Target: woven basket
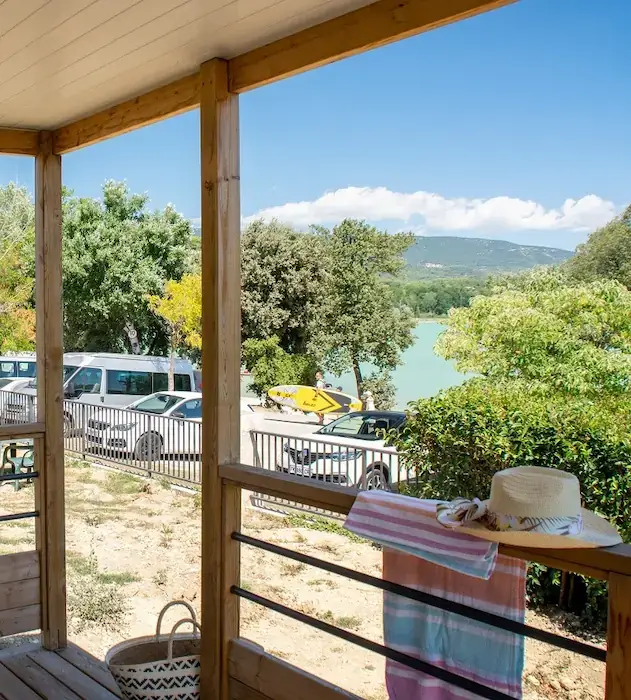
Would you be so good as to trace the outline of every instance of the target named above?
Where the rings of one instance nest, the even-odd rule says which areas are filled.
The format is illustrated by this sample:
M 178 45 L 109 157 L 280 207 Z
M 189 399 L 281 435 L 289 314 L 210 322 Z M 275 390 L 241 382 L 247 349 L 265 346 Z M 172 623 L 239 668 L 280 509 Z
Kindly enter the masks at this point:
M 194 609 L 183 601 L 173 601 L 163 608 L 158 618 L 155 636 L 131 639 L 118 644 L 111 649 L 106 656 L 106 662 L 121 691 L 123 697 L 127 700 L 198 700 L 200 696 L 200 636 L 195 636 L 197 630 L 201 636 L 201 628 L 197 621 Z M 185 605 L 191 616 L 180 620 L 173 627 L 169 636 L 161 636 L 161 626 L 165 612 L 174 605 Z M 192 624 L 193 628 L 192 634 L 175 634 L 177 629 L 187 623 Z

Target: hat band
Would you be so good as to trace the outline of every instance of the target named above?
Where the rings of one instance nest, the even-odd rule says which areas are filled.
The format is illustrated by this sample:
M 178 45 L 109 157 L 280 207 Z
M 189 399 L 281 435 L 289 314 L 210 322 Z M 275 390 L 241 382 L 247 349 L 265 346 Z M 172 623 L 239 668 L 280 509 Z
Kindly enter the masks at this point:
M 548 518 L 526 517 L 490 512 L 486 504 L 477 499 L 470 500 L 462 498 L 458 498 L 450 502 L 437 503 L 437 520 L 444 526 L 453 528 L 461 526 L 471 522 L 478 522 L 489 530 L 498 532 L 517 531 L 562 536 L 579 535 L 583 529 L 583 520 L 581 515 Z

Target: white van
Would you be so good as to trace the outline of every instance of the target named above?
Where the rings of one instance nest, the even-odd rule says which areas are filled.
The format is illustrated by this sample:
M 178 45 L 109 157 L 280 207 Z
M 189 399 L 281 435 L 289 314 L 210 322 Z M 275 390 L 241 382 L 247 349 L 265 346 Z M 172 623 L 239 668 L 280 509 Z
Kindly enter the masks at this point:
M 24 353 L 12 355 L 0 356 L 0 379 L 19 378 L 32 378 L 36 376 L 36 361 L 35 354 Z
M 142 397 L 158 391 L 167 391 L 170 358 L 141 355 L 130 355 L 110 353 L 65 353 L 64 358 L 64 398 L 80 403 L 113 406 L 126 406 Z M 176 358 L 174 380 L 176 391 L 193 391 L 195 386 L 194 368 L 188 360 Z

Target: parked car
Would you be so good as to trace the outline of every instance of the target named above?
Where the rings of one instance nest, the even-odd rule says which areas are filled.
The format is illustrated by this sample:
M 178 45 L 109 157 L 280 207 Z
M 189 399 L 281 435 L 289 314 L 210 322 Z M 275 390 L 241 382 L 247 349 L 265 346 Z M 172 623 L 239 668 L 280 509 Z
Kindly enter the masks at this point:
M 390 411 L 358 411 L 343 416 L 311 434 L 286 439 L 282 447 L 282 454 L 277 455 L 276 469 L 287 473 L 347 485 L 354 485 L 371 489 L 387 489 L 399 479 L 398 457 L 394 449 L 388 446 L 386 435 L 391 429 L 400 429 L 405 421 L 405 413 Z
M 125 409 L 107 408 L 96 409 L 87 420 L 84 435 L 87 445 L 95 448 L 99 451 L 127 453 L 140 460 L 146 461 L 158 459 L 166 455 L 199 455 L 201 450 L 201 393 L 197 392 L 175 391 L 171 392 L 166 391 L 152 394 L 133 403 Z
M 0 379 L 0 424 L 22 424 L 36 421 L 36 415 L 34 397 L 24 391 L 32 380 L 28 378 L 4 377 Z

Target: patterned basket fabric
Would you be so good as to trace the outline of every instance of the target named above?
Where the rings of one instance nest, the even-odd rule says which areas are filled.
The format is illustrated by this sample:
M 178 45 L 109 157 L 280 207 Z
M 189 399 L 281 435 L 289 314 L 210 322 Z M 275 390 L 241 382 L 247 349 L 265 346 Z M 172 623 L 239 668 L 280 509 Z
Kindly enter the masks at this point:
M 124 697 L 128 700 L 147 700 L 155 698 L 162 700 L 198 700 L 200 696 L 200 656 L 179 657 L 171 661 L 158 662 L 149 664 L 126 666 L 118 666 L 111 669 Z
M 182 601 L 174 601 L 166 606 L 160 613 L 155 637 L 146 637 L 128 640 L 117 645 L 108 652 L 106 659 L 110 670 L 118 685 L 125 700 L 200 700 L 200 636 L 195 636 L 196 631 L 202 632 L 192 607 Z M 191 617 L 180 620 L 173 627 L 168 637 L 161 635 L 161 625 L 164 614 L 169 607 L 180 604 L 188 608 Z M 193 625 L 193 635 L 175 635 L 176 630 L 182 625 L 188 623 Z

